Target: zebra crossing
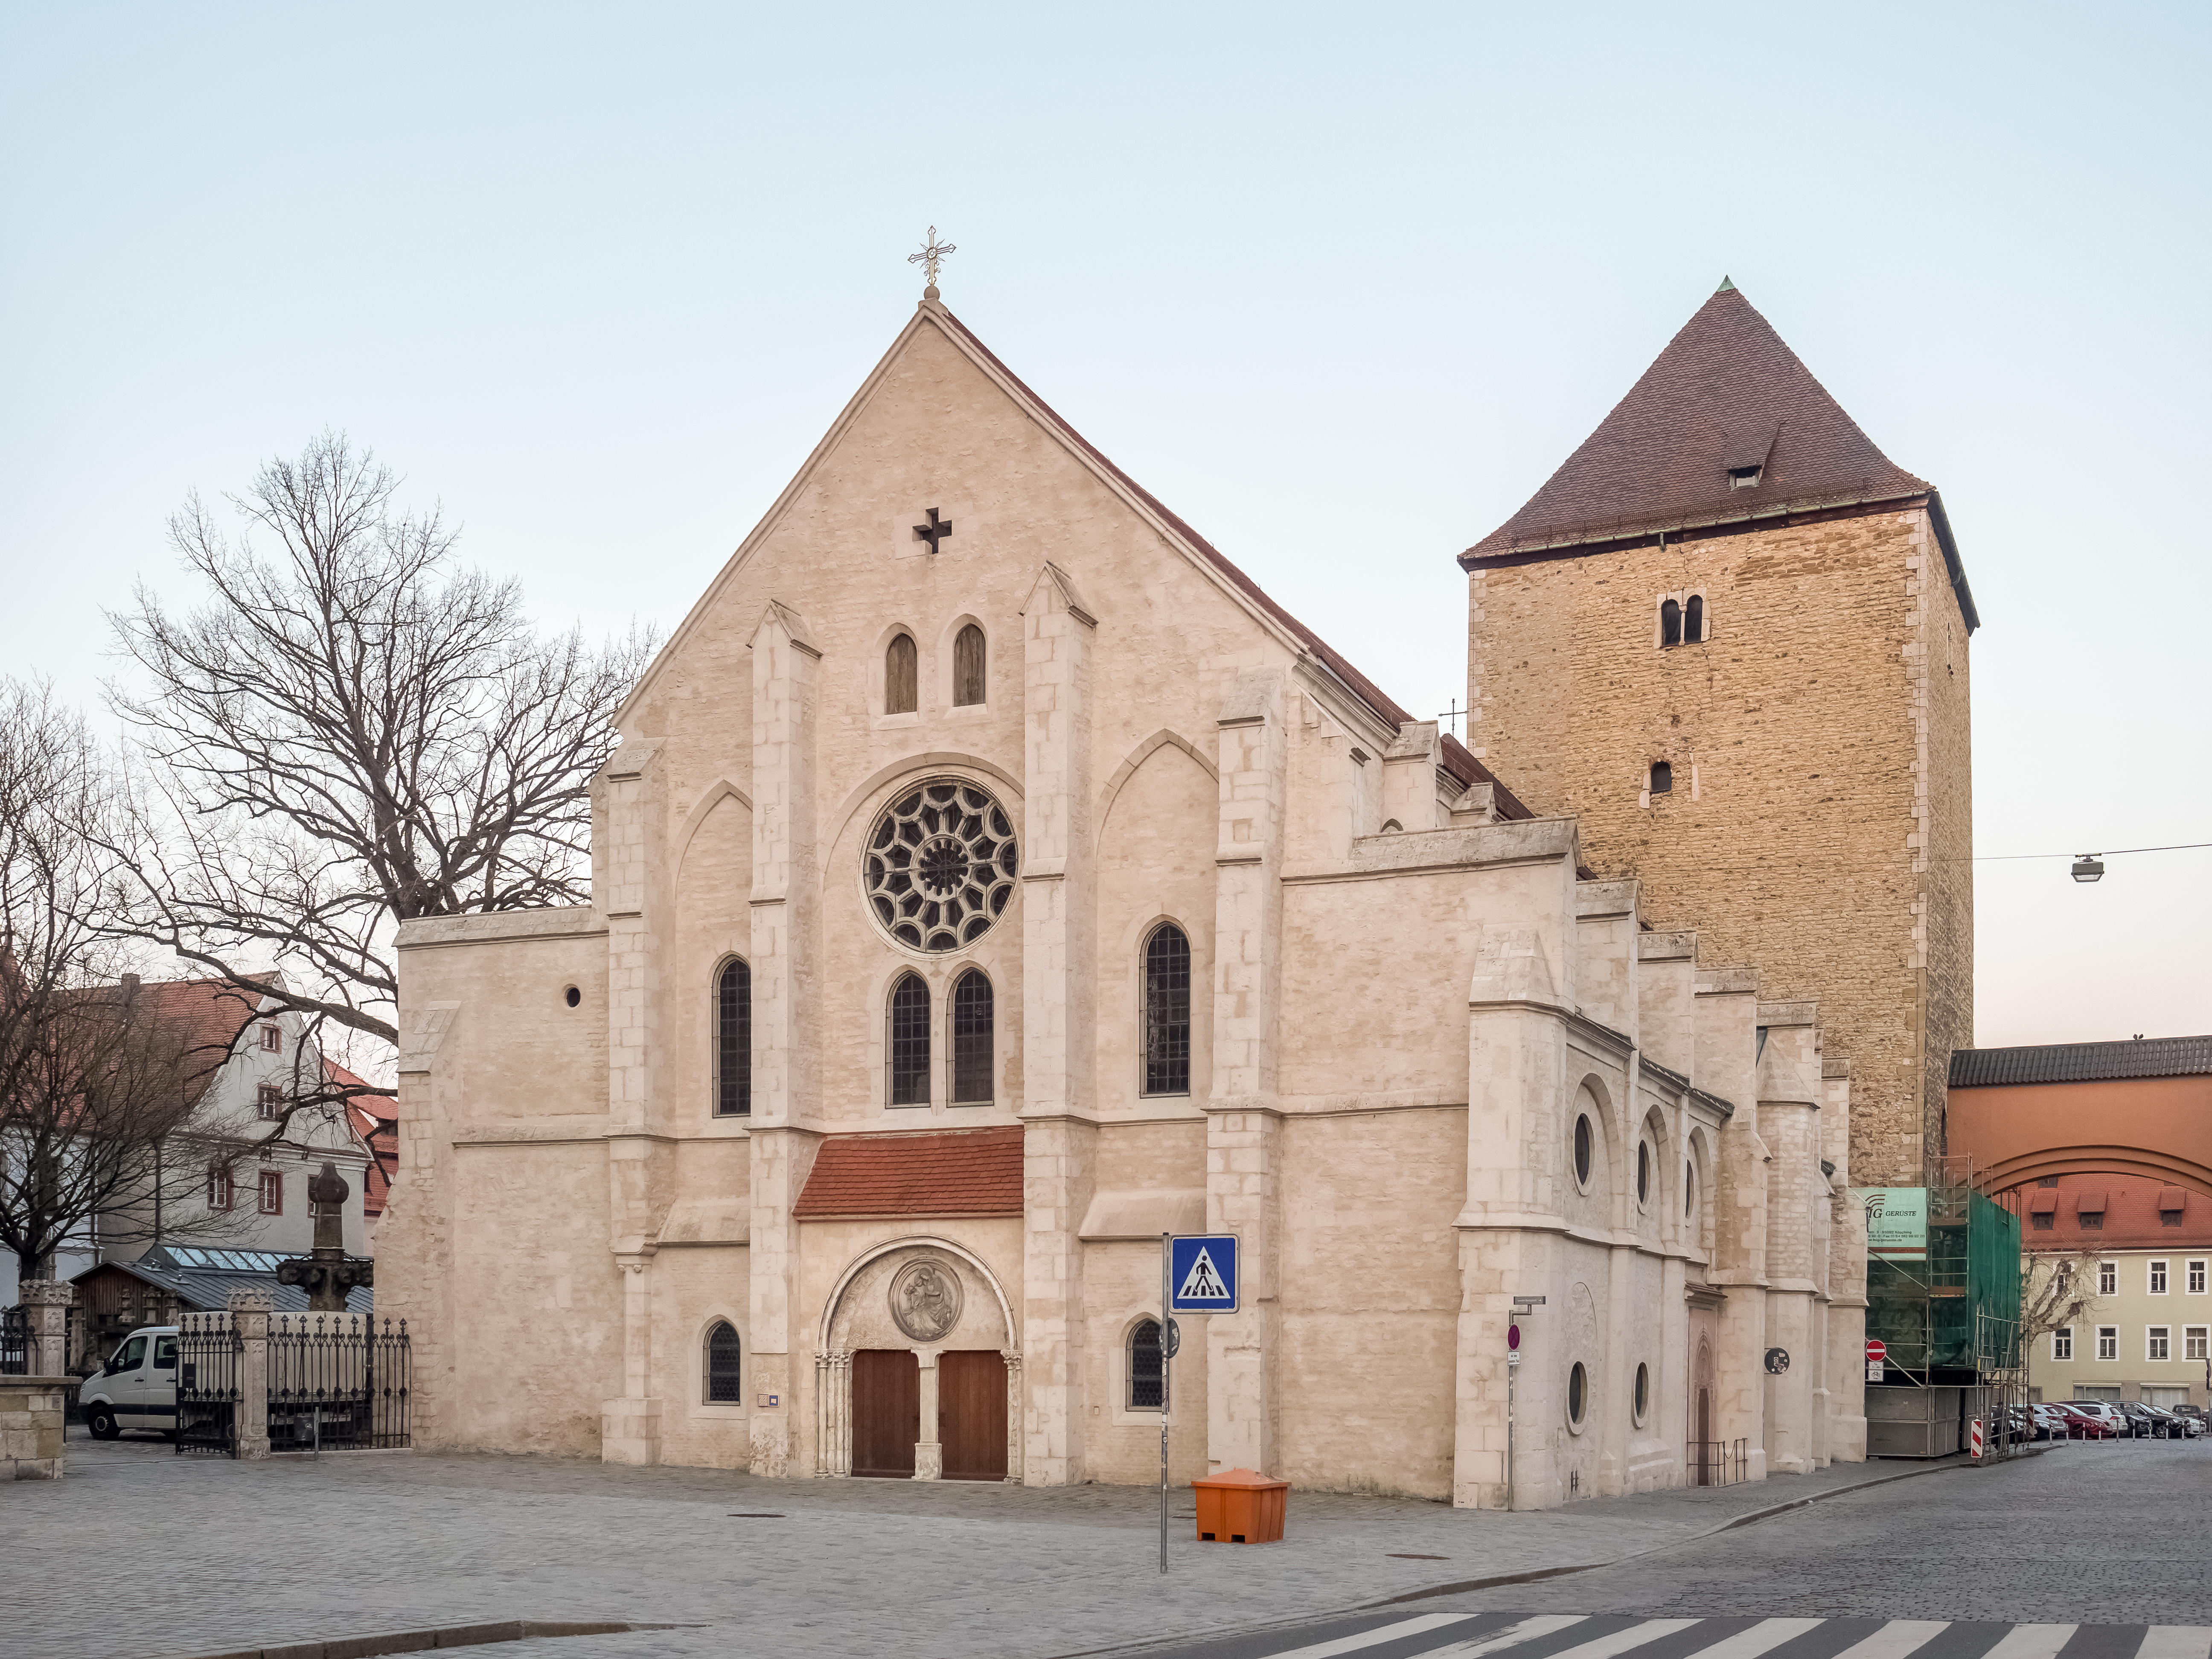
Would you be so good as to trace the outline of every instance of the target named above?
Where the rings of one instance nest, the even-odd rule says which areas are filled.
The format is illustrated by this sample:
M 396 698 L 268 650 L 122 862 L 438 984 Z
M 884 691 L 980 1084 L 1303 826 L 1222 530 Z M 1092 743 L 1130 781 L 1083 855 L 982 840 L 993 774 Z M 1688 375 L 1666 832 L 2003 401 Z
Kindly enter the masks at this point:
M 1317 1641 L 1280 1635 L 1191 1650 L 1236 1659 L 2212 1659 L 2212 1626 L 2122 1626 L 1832 1618 L 1638 1618 L 1631 1616 L 1436 1613 L 1363 1622 L 1363 1628 Z

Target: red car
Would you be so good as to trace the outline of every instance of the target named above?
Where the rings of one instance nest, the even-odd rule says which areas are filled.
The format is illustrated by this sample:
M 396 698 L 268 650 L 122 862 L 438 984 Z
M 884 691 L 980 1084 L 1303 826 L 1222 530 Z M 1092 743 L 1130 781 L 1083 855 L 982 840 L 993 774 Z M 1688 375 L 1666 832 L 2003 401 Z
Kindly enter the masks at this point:
M 2088 1414 L 2065 1402 L 2049 1402 L 2049 1408 L 2060 1413 L 2067 1422 L 2069 1437 L 2076 1439 L 2102 1439 L 2112 1437 L 2113 1430 L 2100 1418 Z

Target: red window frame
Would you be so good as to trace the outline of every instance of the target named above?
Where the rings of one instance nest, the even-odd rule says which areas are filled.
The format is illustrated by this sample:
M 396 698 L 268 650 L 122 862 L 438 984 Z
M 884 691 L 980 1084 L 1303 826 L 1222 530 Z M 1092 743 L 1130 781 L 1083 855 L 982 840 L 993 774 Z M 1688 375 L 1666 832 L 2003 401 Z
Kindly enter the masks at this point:
M 264 1083 L 258 1086 L 257 1102 L 259 1118 L 263 1121 L 274 1121 L 282 1116 L 283 1107 L 283 1091 L 280 1085 Z
M 265 1052 L 282 1053 L 282 1036 L 280 1028 L 273 1022 L 264 1022 L 261 1026 L 261 1048 Z
M 210 1164 L 209 1170 L 208 1204 L 211 1210 L 228 1211 L 234 1202 L 234 1187 L 232 1170 L 228 1164 L 218 1162 Z
M 275 1170 L 264 1170 L 259 1172 L 258 1187 L 259 1214 L 270 1216 L 281 1216 L 283 1212 L 283 1178 L 282 1171 Z

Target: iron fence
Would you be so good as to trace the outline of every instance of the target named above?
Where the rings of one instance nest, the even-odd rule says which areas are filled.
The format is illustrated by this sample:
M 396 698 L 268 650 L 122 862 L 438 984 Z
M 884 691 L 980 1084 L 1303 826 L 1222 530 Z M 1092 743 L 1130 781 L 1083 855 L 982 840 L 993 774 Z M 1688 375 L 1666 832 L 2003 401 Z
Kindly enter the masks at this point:
M 409 1446 L 410 1342 L 404 1319 L 395 1332 L 389 1319 L 380 1332 L 374 1320 L 356 1316 L 308 1314 L 273 1318 L 269 1341 L 268 1430 L 271 1450 L 386 1449 Z
M 1735 1484 L 1746 1479 L 1747 1440 L 1739 1437 L 1734 1440 L 1689 1441 L 1686 1446 L 1687 1471 L 1691 1486 L 1714 1486 Z
M 32 1339 L 28 1309 L 19 1305 L 0 1309 L 0 1375 L 28 1375 Z
M 237 1448 L 237 1407 L 240 1399 L 243 1344 L 228 1313 L 188 1313 L 179 1316 L 175 1453 L 203 1453 L 235 1456 Z

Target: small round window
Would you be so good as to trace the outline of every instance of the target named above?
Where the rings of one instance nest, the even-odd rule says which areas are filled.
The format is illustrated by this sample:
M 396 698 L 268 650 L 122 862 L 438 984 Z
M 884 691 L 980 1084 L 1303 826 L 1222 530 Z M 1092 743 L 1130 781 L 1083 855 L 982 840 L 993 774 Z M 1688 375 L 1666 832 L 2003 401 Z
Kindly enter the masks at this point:
M 1651 1164 L 1649 1143 L 1639 1143 L 1638 1149 L 1637 1172 L 1637 1193 L 1639 1204 L 1648 1203 L 1650 1196 Z
M 1577 1426 L 1583 1422 L 1588 1405 L 1588 1375 L 1584 1365 L 1577 1361 L 1571 1367 L 1568 1382 L 1567 1411 L 1570 1422 Z
M 878 922 L 897 942 L 931 954 L 956 950 L 981 937 L 1002 915 L 1012 898 L 1018 866 L 1017 842 L 1010 816 L 987 791 L 964 781 L 938 778 L 900 797 L 878 817 L 864 854 L 863 878 L 868 900 Z
M 1577 1115 L 1573 1133 L 1573 1152 L 1575 1176 L 1578 1184 L 1586 1186 L 1590 1180 L 1594 1154 L 1594 1134 L 1590 1118 L 1586 1115 Z
M 1634 1419 L 1639 1425 L 1644 1422 L 1648 1413 L 1650 1403 L 1650 1376 L 1648 1364 L 1639 1363 L 1635 1374 L 1632 1405 Z
M 572 985 L 567 988 L 564 993 L 564 1000 L 567 1006 L 572 1009 L 580 1005 L 581 998 L 580 988 Z

